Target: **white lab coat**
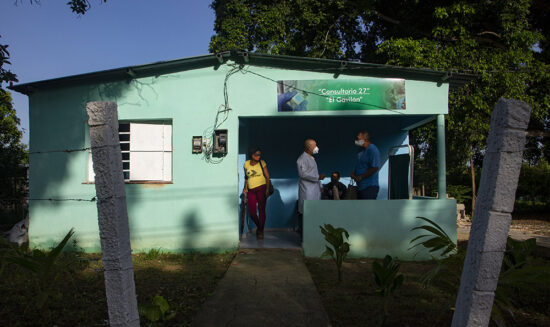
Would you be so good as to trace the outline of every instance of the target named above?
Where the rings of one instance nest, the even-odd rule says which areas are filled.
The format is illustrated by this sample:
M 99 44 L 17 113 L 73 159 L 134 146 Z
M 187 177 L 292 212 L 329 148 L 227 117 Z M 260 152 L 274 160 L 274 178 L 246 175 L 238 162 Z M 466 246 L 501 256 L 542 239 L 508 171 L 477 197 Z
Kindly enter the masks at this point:
M 299 213 L 303 213 L 303 206 L 304 200 L 318 200 L 321 198 L 321 194 L 319 176 L 317 165 L 313 157 L 304 152 L 297 160 L 297 167 L 299 178 L 299 198 L 298 209 Z

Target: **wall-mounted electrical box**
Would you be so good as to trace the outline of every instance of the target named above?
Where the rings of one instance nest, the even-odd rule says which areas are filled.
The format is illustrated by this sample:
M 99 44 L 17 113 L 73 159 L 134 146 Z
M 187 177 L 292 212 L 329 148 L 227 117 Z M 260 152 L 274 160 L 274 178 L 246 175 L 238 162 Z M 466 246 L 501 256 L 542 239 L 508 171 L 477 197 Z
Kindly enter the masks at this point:
M 201 153 L 202 153 L 202 136 L 193 136 L 192 141 L 192 153 L 196 154 Z
M 215 130 L 214 133 L 214 137 L 213 154 L 218 156 L 222 156 L 228 153 L 227 149 L 228 150 L 227 146 L 228 138 L 228 132 L 225 128 L 224 130 Z

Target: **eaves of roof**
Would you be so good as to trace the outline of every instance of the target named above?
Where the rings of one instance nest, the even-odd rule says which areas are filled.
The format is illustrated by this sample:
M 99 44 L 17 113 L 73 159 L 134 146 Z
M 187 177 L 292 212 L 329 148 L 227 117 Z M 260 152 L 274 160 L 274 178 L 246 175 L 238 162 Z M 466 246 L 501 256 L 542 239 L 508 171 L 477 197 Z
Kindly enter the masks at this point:
M 240 51 L 228 51 L 219 53 L 159 62 L 149 64 L 132 66 L 63 77 L 52 79 L 9 86 L 9 89 L 28 95 L 32 94 L 35 90 L 56 88 L 81 84 L 103 83 L 144 77 L 155 76 L 195 69 L 209 67 L 216 69 L 229 60 L 241 65 L 264 66 L 283 69 L 325 72 L 337 75 L 343 74 L 347 75 L 410 79 L 432 81 L 440 83 L 449 83 L 451 90 L 459 88 L 476 78 L 476 75 L 462 74 L 450 72 L 420 68 L 414 68 L 348 61 L 301 57 L 265 54 Z

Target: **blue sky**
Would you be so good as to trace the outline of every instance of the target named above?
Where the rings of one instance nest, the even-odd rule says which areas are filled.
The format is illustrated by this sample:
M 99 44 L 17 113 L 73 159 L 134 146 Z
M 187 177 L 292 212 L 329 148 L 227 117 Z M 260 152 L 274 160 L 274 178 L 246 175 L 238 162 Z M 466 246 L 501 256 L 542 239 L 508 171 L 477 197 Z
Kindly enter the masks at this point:
M 21 0 L 15 5 L 16 0 L 0 0 L 0 43 L 9 45 L 12 65 L 7 67 L 18 76 L 19 83 L 23 83 L 107 69 L 186 57 L 207 54 L 210 38 L 213 34 L 214 12 L 209 8 L 210 0 L 109 0 L 105 3 L 101 0 L 90 0 L 92 8 L 86 15 L 80 16 L 73 14 L 63 0 L 41 0 L 39 4 L 30 4 L 30 0 Z M 28 144 L 28 101 L 26 96 L 12 91 L 15 107 L 24 132 L 23 142 Z

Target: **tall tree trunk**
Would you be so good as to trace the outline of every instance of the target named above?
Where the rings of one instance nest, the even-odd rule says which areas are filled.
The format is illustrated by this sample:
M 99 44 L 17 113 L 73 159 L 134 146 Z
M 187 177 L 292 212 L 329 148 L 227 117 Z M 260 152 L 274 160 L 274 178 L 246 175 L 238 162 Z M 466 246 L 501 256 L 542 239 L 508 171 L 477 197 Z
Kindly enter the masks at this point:
M 476 186 L 475 169 L 473 159 L 473 148 L 474 147 L 470 146 L 470 158 L 469 156 L 470 163 L 472 182 L 472 211 L 471 218 L 473 218 L 475 209 L 476 199 Z

